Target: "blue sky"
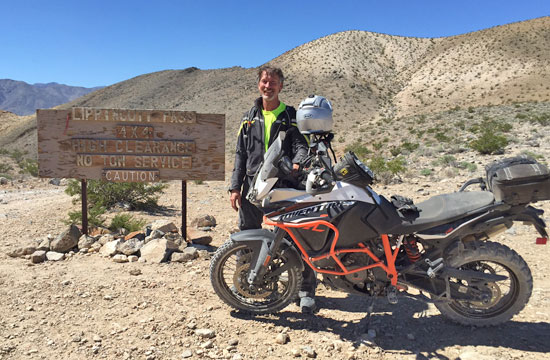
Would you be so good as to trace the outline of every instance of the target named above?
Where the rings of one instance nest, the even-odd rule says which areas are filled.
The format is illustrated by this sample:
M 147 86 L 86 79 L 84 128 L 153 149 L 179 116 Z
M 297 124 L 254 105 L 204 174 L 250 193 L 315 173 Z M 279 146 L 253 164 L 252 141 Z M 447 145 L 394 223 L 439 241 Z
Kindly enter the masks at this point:
M 440 37 L 456 35 L 514 22 L 550 15 L 550 0 L 417 0 L 355 1 L 349 0 L 281 1 L 221 1 L 199 0 L 190 1 L 94 0 L 0 0 L 0 79 L 6 78 L 34 83 L 54 82 L 87 87 L 108 85 L 146 73 L 168 69 L 182 69 L 193 66 L 203 69 L 221 68 L 235 66 L 256 67 L 297 46 L 326 35 L 347 30 L 360 30 L 415 37 Z

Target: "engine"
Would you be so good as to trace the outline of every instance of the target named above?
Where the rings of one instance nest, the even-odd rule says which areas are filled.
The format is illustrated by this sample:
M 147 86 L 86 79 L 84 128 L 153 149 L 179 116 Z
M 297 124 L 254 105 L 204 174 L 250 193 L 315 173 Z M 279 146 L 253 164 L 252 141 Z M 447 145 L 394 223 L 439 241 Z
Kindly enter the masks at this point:
M 375 268 L 351 273 L 343 276 L 327 274 L 323 274 L 323 282 L 333 288 L 344 290 L 349 293 L 364 294 L 374 295 L 383 293 L 387 279 L 385 271 L 380 268 L 376 267 Z M 349 270 L 359 269 L 372 263 L 372 259 L 367 254 L 361 253 L 349 253 L 341 256 L 340 260 L 345 267 Z

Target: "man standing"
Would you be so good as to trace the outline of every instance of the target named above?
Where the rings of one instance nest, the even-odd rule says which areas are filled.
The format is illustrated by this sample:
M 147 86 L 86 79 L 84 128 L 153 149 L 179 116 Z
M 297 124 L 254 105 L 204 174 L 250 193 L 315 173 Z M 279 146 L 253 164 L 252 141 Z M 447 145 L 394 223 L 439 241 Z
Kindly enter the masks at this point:
M 263 213 L 246 199 L 253 177 L 259 167 L 268 148 L 277 137 L 280 131 L 286 131 L 286 135 L 283 145 L 283 150 L 293 163 L 293 169 L 297 170 L 301 161 L 307 156 L 307 142 L 296 126 L 296 110 L 280 101 L 279 94 L 283 87 L 284 77 L 281 69 L 269 66 L 262 66 L 258 72 L 258 89 L 261 95 L 255 102 L 253 107 L 244 115 L 239 129 L 236 150 L 235 163 L 230 185 L 231 196 L 230 200 L 232 208 L 239 212 L 239 226 L 240 230 L 261 228 Z M 316 284 L 315 274 L 307 265 L 303 274 L 304 279 L 301 291 L 299 291 L 301 312 L 312 312 L 315 308 L 314 296 Z

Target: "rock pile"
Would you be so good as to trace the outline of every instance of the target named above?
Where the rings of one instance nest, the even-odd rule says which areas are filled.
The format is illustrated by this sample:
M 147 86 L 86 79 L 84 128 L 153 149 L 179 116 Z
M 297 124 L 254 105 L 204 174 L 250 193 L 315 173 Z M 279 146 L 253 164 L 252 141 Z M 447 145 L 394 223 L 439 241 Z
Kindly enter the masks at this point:
M 97 230 L 91 235 L 83 235 L 78 227 L 73 225 L 55 238 L 49 234 L 45 238 L 33 240 L 27 245 L 13 249 L 6 254 L 12 257 L 20 257 L 28 259 L 35 264 L 47 261 L 60 261 L 71 257 L 77 253 L 87 254 L 95 253 L 108 258 L 117 263 L 136 262 L 156 263 L 167 262 L 186 262 L 198 258 L 201 252 L 205 252 L 212 238 L 204 233 L 217 224 L 214 217 L 207 215 L 193 220 L 192 224 L 203 229 L 190 230 L 194 234 L 192 242 L 188 242 L 178 231 L 177 227 L 172 221 L 164 219 L 154 221 L 142 230 L 129 233 L 122 231 L 112 233 L 105 229 Z M 186 238 L 190 239 L 189 233 Z

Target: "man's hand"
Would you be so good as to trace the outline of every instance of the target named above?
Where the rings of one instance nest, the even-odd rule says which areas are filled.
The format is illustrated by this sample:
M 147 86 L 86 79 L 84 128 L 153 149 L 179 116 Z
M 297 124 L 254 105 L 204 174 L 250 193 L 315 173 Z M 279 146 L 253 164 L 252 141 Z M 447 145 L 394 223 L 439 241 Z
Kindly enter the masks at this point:
M 231 193 L 230 200 L 232 208 L 236 211 L 241 207 L 241 194 L 239 190 L 232 190 Z M 237 206 L 238 204 L 238 208 Z
M 299 168 L 300 170 L 300 165 L 296 163 L 294 163 L 292 169 L 292 173 L 291 171 L 292 176 L 296 177 L 298 176 Z

